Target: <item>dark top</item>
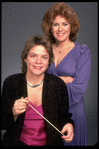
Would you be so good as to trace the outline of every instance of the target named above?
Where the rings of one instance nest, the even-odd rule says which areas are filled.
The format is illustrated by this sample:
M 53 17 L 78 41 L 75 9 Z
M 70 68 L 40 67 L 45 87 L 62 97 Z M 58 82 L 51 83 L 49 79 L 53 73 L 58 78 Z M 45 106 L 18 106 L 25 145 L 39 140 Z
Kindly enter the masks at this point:
M 14 117 L 12 112 L 12 108 L 14 104 L 15 100 L 19 99 L 22 97 L 27 97 L 27 86 L 24 74 L 20 73 L 21 74 L 17 74 L 7 77 L 4 82 L 2 92 L 2 100 L 1 123 L 1 129 L 6 130 L 6 132 L 3 138 L 2 145 L 9 146 L 16 146 L 22 131 L 25 114 L 25 112 L 19 115 L 15 123 L 14 121 Z M 67 89 L 65 83 L 59 78 L 55 76 L 45 73 L 43 88 L 42 100 L 42 104 L 44 116 L 61 131 L 63 127 L 66 123 L 70 123 L 74 125 L 74 123 L 72 119 L 70 119 L 72 115 L 71 113 L 68 113 L 69 103 Z M 63 140 L 62 142 L 61 134 L 58 132 L 50 125 L 45 121 L 45 126 L 47 137 L 47 145 L 50 146 L 56 146 L 63 145 Z

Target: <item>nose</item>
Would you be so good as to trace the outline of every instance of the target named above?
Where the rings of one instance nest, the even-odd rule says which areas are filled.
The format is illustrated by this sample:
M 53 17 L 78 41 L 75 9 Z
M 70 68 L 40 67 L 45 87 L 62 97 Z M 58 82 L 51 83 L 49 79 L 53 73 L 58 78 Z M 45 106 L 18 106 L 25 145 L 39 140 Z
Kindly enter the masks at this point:
M 36 63 L 41 64 L 42 62 L 42 61 L 41 57 L 37 57 L 36 59 Z
M 59 26 L 58 30 L 61 31 L 62 31 L 63 27 L 62 29 L 62 25 L 59 25 Z

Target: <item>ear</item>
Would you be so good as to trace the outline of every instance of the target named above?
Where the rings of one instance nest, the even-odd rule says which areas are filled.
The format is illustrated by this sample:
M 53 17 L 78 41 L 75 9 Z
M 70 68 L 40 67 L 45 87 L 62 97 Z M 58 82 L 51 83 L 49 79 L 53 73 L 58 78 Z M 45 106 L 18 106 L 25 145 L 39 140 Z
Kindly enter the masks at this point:
M 24 62 L 27 67 L 27 61 L 28 60 L 24 59 Z
M 23 61 L 27 63 L 27 59 L 23 59 L 25 60 Z

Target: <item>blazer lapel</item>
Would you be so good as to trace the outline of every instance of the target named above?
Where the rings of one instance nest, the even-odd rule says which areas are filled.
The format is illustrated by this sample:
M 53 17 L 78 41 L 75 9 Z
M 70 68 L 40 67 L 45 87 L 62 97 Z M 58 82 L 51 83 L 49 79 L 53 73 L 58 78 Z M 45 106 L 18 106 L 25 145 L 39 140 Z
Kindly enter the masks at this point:
M 19 90 L 18 88 L 20 98 L 23 97 L 23 98 L 27 97 L 27 86 L 25 78 L 25 76 L 24 74 L 20 80 L 19 86 Z M 24 117 L 25 119 L 25 114 L 26 112 L 23 113 L 18 116 L 18 121 L 21 125 L 23 128 Z

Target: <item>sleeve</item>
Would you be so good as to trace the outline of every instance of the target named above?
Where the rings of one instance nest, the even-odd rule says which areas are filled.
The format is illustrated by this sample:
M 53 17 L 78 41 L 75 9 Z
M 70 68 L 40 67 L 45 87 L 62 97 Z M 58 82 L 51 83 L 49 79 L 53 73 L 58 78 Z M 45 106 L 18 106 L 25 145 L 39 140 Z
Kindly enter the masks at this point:
M 3 86 L 2 91 L 1 106 L 1 128 L 2 130 L 6 130 L 10 128 L 11 128 L 11 126 L 15 123 L 14 120 L 13 113 L 12 112 L 12 108 L 14 103 L 15 102 L 11 100 L 11 89 L 10 85 L 7 80 L 5 80 Z
M 91 54 L 89 48 L 88 49 L 87 45 L 82 45 L 79 53 L 76 60 L 76 71 L 74 77 L 74 79 L 72 83 L 68 83 L 67 86 L 68 93 L 69 99 L 69 105 L 70 107 L 74 105 L 75 104 L 80 101 L 86 90 L 90 75 L 91 65 Z

